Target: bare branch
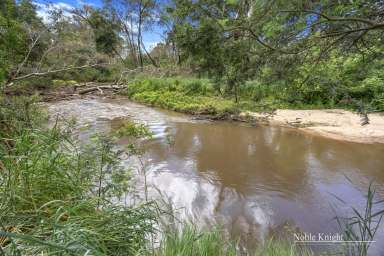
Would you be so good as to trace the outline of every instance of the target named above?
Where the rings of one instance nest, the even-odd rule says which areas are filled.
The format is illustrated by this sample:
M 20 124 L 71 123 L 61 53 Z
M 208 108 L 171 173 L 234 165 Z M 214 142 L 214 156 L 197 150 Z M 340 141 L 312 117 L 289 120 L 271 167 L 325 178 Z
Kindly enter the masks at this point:
M 51 74 L 58 73 L 71 70 L 75 70 L 87 68 L 92 67 L 108 65 L 107 63 L 102 63 L 104 64 L 91 64 L 79 66 L 74 66 L 62 68 L 61 69 L 51 70 L 44 72 L 36 72 L 27 74 L 22 76 L 16 77 L 15 77 L 8 83 L 10 84 L 11 82 L 23 80 L 28 78 L 35 77 L 45 76 Z
M 32 40 L 32 44 L 30 45 L 27 53 L 23 60 L 18 66 L 17 70 L 16 71 L 13 75 L 13 76 L 17 76 L 28 60 L 33 50 L 40 39 L 44 31 L 40 33 L 39 33 L 35 40 Z
M 357 17 L 337 17 L 329 16 L 321 12 L 319 12 L 311 10 L 304 9 L 302 10 L 283 10 L 280 12 L 298 12 L 314 14 L 324 18 L 325 19 L 331 22 L 349 22 L 353 21 L 354 22 L 358 22 L 367 24 L 371 26 L 374 26 L 378 24 L 375 21 Z

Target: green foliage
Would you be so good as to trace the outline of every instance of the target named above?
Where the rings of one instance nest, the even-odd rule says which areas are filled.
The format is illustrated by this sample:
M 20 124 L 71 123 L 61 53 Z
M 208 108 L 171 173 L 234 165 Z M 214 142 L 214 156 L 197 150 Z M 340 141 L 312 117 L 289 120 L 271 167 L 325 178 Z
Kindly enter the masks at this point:
M 95 9 L 91 14 L 88 20 L 93 29 L 97 51 L 104 53 L 111 56 L 116 54 L 118 46 L 120 42 L 119 37 L 117 33 L 117 25 L 105 15 L 101 12 Z
M 17 7 L 16 3 L 12 0 L 8 0 L 0 2 L 0 84 L 9 76 L 10 70 L 12 66 L 16 63 L 20 62 L 23 58 L 25 51 L 27 47 L 26 42 L 26 34 L 23 30 L 22 25 L 17 18 Z
M 256 256 L 298 256 L 296 255 L 305 256 L 312 256 L 316 254 L 312 253 L 309 249 L 305 248 L 299 248 L 299 246 L 295 245 L 291 242 L 286 241 L 284 240 L 270 239 L 263 247 L 256 252 Z
M 234 95 L 236 102 L 238 99 L 238 86 L 246 80 L 249 76 L 250 67 L 249 62 L 249 53 L 251 45 L 247 42 L 239 39 L 226 30 L 227 24 L 231 23 L 233 16 L 241 7 L 241 1 L 197 1 L 193 2 L 175 1 L 176 8 L 169 11 L 169 16 L 177 21 L 170 36 L 171 40 L 175 41 L 182 53 L 182 58 L 193 67 L 196 66 L 199 74 L 205 74 L 212 78 L 216 84 L 215 88 L 219 92 L 223 89 L 229 94 Z M 215 10 L 224 10 L 219 13 Z
M 237 252 L 235 244 L 232 244 L 223 238 L 219 230 L 215 229 L 211 231 L 207 232 L 203 232 L 196 230 L 196 228 L 190 225 L 184 225 L 180 231 L 176 231 L 172 230 L 165 233 L 165 237 L 162 241 L 160 247 L 156 253 L 156 255 L 163 256 L 173 256 L 177 255 L 190 256 L 211 256 L 218 255 L 229 256 L 233 256 L 237 255 Z
M 119 137 L 132 137 L 137 139 L 138 138 L 151 138 L 153 135 L 151 131 L 143 124 L 137 124 L 131 121 L 127 120 L 125 120 L 116 130 L 115 128 L 114 135 L 115 135 Z
M 373 10 L 384 6 L 379 0 L 364 4 L 360 1 L 344 2 L 325 1 L 321 2 L 295 1 L 257 1 L 252 3 L 245 1 L 185 1 L 173 0 L 172 7 L 168 9 L 168 18 L 174 23 L 168 39 L 175 43 L 180 51 L 182 62 L 201 75 L 206 75 L 215 82 L 215 90 L 226 95 L 234 95 L 236 101 L 242 101 L 245 92 L 246 101 L 252 93 L 256 102 L 277 102 L 277 104 L 292 107 L 314 106 L 325 107 L 342 107 L 355 108 L 361 102 L 373 111 L 382 110 L 382 91 L 383 45 L 381 41 L 384 19 Z M 256 88 L 250 88 L 249 81 L 255 81 Z
M 298 87 L 294 87 L 283 82 L 279 81 L 271 83 L 263 83 L 259 80 L 251 80 L 239 86 L 239 92 L 240 99 L 238 103 L 234 103 L 230 98 L 222 97 L 217 95 L 213 84 L 204 79 L 172 78 L 138 78 L 127 85 L 127 89 L 124 93 L 133 100 L 150 105 L 192 114 L 206 114 L 224 117 L 230 114 L 235 114 L 241 111 L 268 111 L 280 108 L 302 109 L 329 108 L 339 107 L 353 109 L 357 109 L 361 107 L 361 103 L 356 95 L 351 93 L 352 88 L 340 88 L 330 97 L 328 90 L 318 86 L 311 89 L 306 86 Z M 366 98 L 372 110 L 381 110 L 383 102 L 379 93 L 371 93 L 371 98 Z M 379 90 L 376 86 L 375 88 L 375 92 Z M 364 95 L 369 95 L 364 91 Z
M 138 78 L 127 85 L 127 89 L 125 93 L 131 98 L 140 102 L 181 112 L 196 114 L 204 114 L 220 116 L 236 113 L 238 112 L 236 105 L 231 100 L 221 98 L 215 95 L 212 85 L 206 80 L 171 78 L 166 79 L 152 78 Z
M 51 87 L 53 85 L 53 81 L 51 77 L 43 76 L 41 77 L 34 77 L 26 80 L 22 80 L 15 83 L 14 88 L 18 88 L 27 90 L 28 91 L 32 91 L 35 89 L 43 89 Z
M 12 145 L 12 138 L 17 136 L 21 136 L 24 132 L 24 127 L 34 127 L 42 123 L 46 122 L 47 119 L 45 113 L 40 110 L 35 103 L 38 100 L 37 96 L 27 97 L 9 97 L 0 95 L 0 138 L 3 138 L 2 145 L 0 142 L 0 146 L 4 146 L 8 144 Z M 8 143 L 7 138 L 11 140 Z
M 52 80 L 53 87 L 54 86 L 58 87 L 65 86 L 72 86 L 77 84 L 78 83 L 74 80 L 66 80 L 68 81 L 62 80 Z
M 188 83 L 185 84 L 185 90 L 187 95 L 206 95 L 208 90 L 208 86 L 201 81 L 199 80 L 195 80 L 197 81 L 192 81 Z

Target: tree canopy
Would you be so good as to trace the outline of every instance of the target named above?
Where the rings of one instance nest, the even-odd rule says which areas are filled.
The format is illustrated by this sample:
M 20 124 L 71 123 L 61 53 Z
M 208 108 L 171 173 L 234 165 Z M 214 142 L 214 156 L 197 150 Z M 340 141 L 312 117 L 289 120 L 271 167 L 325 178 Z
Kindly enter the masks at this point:
M 0 3 L 0 59 L 0 82 L 6 84 L 32 77 L 48 76 L 52 78 L 73 76 L 75 80 L 115 79 L 128 70 L 139 68 L 142 72 L 145 65 L 151 65 L 157 68 L 184 68 L 199 76 L 207 76 L 214 84 L 219 95 L 233 95 L 237 102 L 243 89 L 254 83 L 253 87 L 280 88 L 276 93 L 292 102 L 300 103 L 359 101 L 371 103 L 378 109 L 382 109 L 383 76 L 381 71 L 383 67 L 384 3 L 380 1 L 316 1 L 216 0 L 198 0 L 194 1 L 176 0 L 159 1 L 153 0 L 106 0 L 101 7 L 81 6 L 71 11 L 71 15 L 65 15 L 62 10 L 52 11 L 50 21 L 43 21 L 36 13 L 36 8 L 31 0 L 5 0 Z M 164 41 L 152 49 L 147 49 L 143 34 L 157 33 L 163 31 Z M 78 69 L 88 70 L 79 76 Z

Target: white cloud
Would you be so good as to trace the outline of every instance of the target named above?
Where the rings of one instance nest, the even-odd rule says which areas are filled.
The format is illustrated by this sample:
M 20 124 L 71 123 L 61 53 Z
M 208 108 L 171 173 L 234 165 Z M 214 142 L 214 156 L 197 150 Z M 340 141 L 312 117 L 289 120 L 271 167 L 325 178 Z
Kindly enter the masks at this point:
M 74 9 L 75 8 L 71 5 L 63 2 L 59 2 L 51 4 L 53 8 L 58 9 L 65 11 L 70 11 Z
M 138 27 L 133 24 L 131 27 L 131 23 L 129 21 L 125 20 L 123 20 L 123 22 L 125 25 L 131 32 L 136 33 L 138 32 Z
M 37 15 L 42 18 L 45 23 L 49 23 L 50 21 L 50 12 L 57 10 L 60 10 L 65 18 L 71 19 L 73 15 L 72 16 L 71 10 L 72 12 L 75 8 L 75 7 L 67 3 L 62 2 L 52 3 L 44 3 L 34 2 L 34 4 L 37 8 Z
M 143 42 L 145 47 L 147 50 L 147 51 L 151 51 L 159 42 L 160 44 L 160 41 L 152 42 L 145 41 Z
M 85 0 L 86 1 L 82 0 L 77 0 L 77 4 L 81 6 L 87 5 L 88 6 L 97 6 L 93 3 L 90 3 Z

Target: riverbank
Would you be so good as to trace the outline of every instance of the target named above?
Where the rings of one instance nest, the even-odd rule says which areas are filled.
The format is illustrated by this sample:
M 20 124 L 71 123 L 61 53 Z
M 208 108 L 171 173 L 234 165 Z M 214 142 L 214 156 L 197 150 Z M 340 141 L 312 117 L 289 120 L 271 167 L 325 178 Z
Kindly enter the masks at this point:
M 226 109 L 221 105 L 217 108 L 211 105 L 208 108 L 195 111 L 191 111 L 188 109 L 176 109 L 161 105 L 150 103 L 142 99 L 138 100 L 133 98 L 134 101 L 148 105 L 176 111 L 193 115 L 200 119 L 223 120 L 228 120 L 255 123 L 261 123 L 265 125 L 274 125 L 295 128 L 304 132 L 337 140 L 350 142 L 371 144 L 376 143 L 384 143 L 384 113 L 373 113 L 369 114 L 365 117 L 356 112 L 340 109 L 278 109 L 272 112 L 263 112 L 243 111 L 238 114 L 238 110 Z
M 190 114 L 197 116 L 197 118 L 219 120 L 231 120 L 282 126 L 294 127 L 306 132 L 334 139 L 359 143 L 384 143 L 384 113 L 372 113 L 367 116 L 360 115 L 359 113 L 341 109 L 331 109 L 327 106 L 321 105 L 317 106 L 309 105 L 288 105 L 276 103 L 265 104 L 262 102 L 256 102 L 249 99 L 245 98 L 237 103 L 230 99 L 216 95 L 211 85 L 206 80 L 198 79 L 167 79 L 147 78 L 134 80 L 122 91 L 122 94 L 137 102 L 148 105 Z
M 230 99 L 215 95 L 207 81 L 203 79 L 163 79 L 151 78 L 134 80 L 126 86 L 121 86 L 117 88 L 108 84 L 90 83 L 86 86 L 68 86 L 46 89 L 37 91 L 32 89 L 13 90 L 8 94 L 15 95 L 31 95 L 36 92 L 41 96 L 43 101 L 54 101 L 64 99 L 80 98 L 87 95 L 92 94 L 98 97 L 114 97 L 118 94 L 140 103 L 147 105 L 189 114 L 198 119 L 229 120 L 297 128 L 301 131 L 333 139 L 358 143 L 384 143 L 384 113 L 369 113 L 367 121 L 364 116 L 352 111 L 343 109 L 311 109 L 317 106 L 300 106 L 300 109 L 288 109 L 291 108 L 298 108 L 298 106 L 268 105 L 258 104 L 249 100 L 243 100 L 237 103 Z M 112 88 L 104 89 L 108 86 Z

